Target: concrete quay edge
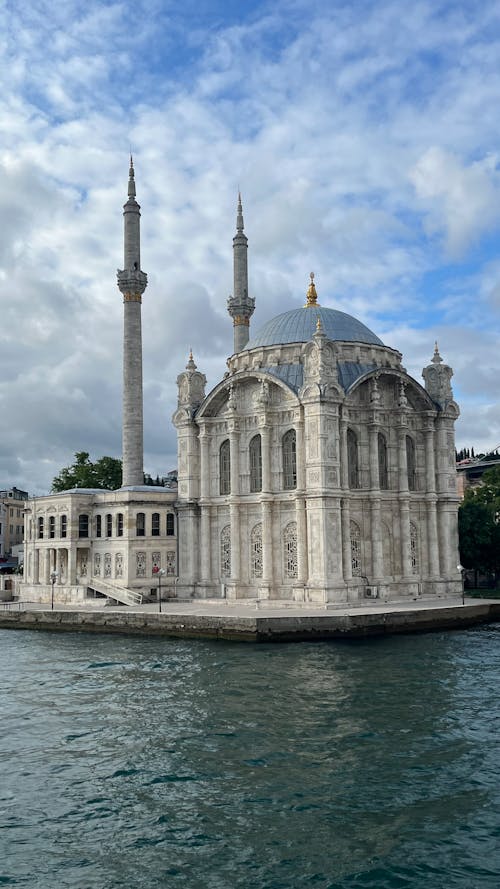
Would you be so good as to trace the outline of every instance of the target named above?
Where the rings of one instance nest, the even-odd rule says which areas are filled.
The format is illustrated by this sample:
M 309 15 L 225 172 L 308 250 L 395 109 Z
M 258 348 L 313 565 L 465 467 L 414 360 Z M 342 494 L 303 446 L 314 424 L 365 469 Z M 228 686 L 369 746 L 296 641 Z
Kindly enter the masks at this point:
M 126 634 L 188 638 L 201 638 L 248 642 L 284 642 L 364 637 L 466 628 L 479 624 L 500 621 L 500 600 L 473 600 L 463 604 L 459 603 L 424 606 L 420 603 L 416 606 L 368 609 L 314 610 L 310 613 L 293 609 L 275 614 L 257 612 L 251 614 L 249 608 L 203 608 L 177 604 L 175 613 L 126 609 L 118 611 L 114 609 L 38 609 L 0 610 L 0 628 Z

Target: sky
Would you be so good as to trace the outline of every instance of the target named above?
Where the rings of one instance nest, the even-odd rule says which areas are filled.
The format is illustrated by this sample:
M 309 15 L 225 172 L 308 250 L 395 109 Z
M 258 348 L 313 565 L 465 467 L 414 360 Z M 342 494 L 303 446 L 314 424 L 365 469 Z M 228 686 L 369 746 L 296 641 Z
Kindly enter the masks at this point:
M 142 266 L 150 282 L 143 298 L 145 471 L 160 476 L 176 466 L 176 440 L 171 418 L 176 406 L 176 377 L 185 367 L 191 347 L 199 370 L 207 375 L 207 392 L 222 377 L 234 337 L 225 302 L 232 289 L 232 238 L 235 232 L 237 192 L 241 189 L 249 248 L 249 292 L 257 299 L 251 332 L 275 315 L 303 305 L 310 271 L 314 271 L 319 303 L 356 315 L 388 345 L 401 351 L 406 370 L 419 380 L 437 341 L 443 360 L 454 368 L 453 387 L 462 412 L 456 428 L 456 445 L 486 452 L 500 444 L 500 112 L 500 4 L 493 2 L 422 0 L 255 0 L 183 0 L 87 1 L 0 0 L 0 410 L 0 488 L 14 485 L 35 495 L 49 492 L 53 477 L 83 449 L 94 458 L 121 453 L 122 298 L 116 285 L 116 269 L 123 266 L 123 204 L 126 199 L 129 151 L 133 152 L 142 223 Z

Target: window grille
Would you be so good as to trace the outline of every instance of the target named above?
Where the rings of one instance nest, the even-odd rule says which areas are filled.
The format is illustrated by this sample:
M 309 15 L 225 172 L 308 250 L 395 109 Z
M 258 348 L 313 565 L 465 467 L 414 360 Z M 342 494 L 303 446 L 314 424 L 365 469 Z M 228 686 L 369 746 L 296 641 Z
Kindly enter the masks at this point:
M 219 454 L 220 493 L 222 495 L 230 494 L 231 489 L 230 476 L 230 443 L 228 439 L 221 444 Z
M 351 564 L 352 577 L 361 576 L 362 571 L 361 560 L 361 535 L 359 526 L 352 520 L 350 523 Z
M 256 435 L 251 439 L 249 447 L 250 477 L 250 492 L 260 492 L 262 489 L 262 464 L 261 441 L 261 435 Z
M 221 576 L 229 577 L 231 573 L 231 537 L 230 526 L 228 525 L 222 529 L 220 541 L 221 563 Z
M 296 457 L 296 433 L 293 428 L 283 435 L 282 442 L 283 481 L 283 486 L 285 490 L 295 489 L 297 482 Z
M 284 572 L 286 578 L 296 578 L 298 574 L 297 545 L 297 526 L 296 522 L 290 522 L 284 530 L 283 535 L 284 563 Z
M 263 575 L 263 564 L 262 541 L 262 524 L 260 523 L 254 526 L 251 532 L 251 544 L 250 548 L 251 558 L 251 576 L 254 578 L 261 578 Z
M 358 439 L 356 433 L 351 429 L 347 429 L 347 444 L 348 466 L 348 485 L 350 489 L 355 489 L 359 488 L 359 471 L 358 448 Z

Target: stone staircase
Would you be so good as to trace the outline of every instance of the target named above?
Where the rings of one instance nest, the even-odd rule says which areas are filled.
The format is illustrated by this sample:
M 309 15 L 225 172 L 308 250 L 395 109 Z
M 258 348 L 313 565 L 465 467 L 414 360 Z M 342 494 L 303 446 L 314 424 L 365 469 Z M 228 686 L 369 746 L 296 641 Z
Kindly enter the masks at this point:
M 131 606 L 142 604 L 143 597 L 140 593 L 124 587 L 94 577 L 89 588 L 99 593 L 115 600 L 123 604 Z

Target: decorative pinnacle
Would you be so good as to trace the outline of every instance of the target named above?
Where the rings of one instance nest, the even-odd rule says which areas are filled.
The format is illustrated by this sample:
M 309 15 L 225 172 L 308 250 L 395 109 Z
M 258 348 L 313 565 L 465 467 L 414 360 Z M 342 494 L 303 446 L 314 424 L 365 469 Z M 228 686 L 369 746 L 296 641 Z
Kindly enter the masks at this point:
M 197 366 L 194 361 L 193 356 L 192 348 L 190 346 L 189 358 L 187 366 L 186 364 L 186 369 L 189 370 L 193 371 L 197 369 Z
M 443 360 L 439 353 L 437 340 L 436 342 L 435 340 L 435 345 L 433 357 L 432 359 L 432 363 L 437 364 L 441 363 Z
M 128 198 L 135 198 L 136 196 L 135 178 L 132 153 L 130 156 L 129 178 L 128 187 Z
M 318 314 L 316 325 L 316 332 L 318 333 L 322 332 L 322 324 L 320 316 Z
M 242 208 L 241 194 L 239 191 L 238 194 L 237 217 L 236 228 L 238 233 L 243 233 L 244 227 L 243 213 Z
M 306 294 L 307 298 L 307 301 L 304 307 L 312 307 L 320 305 L 317 301 L 317 295 L 314 282 L 314 274 L 312 271 L 310 274 L 310 284 Z

